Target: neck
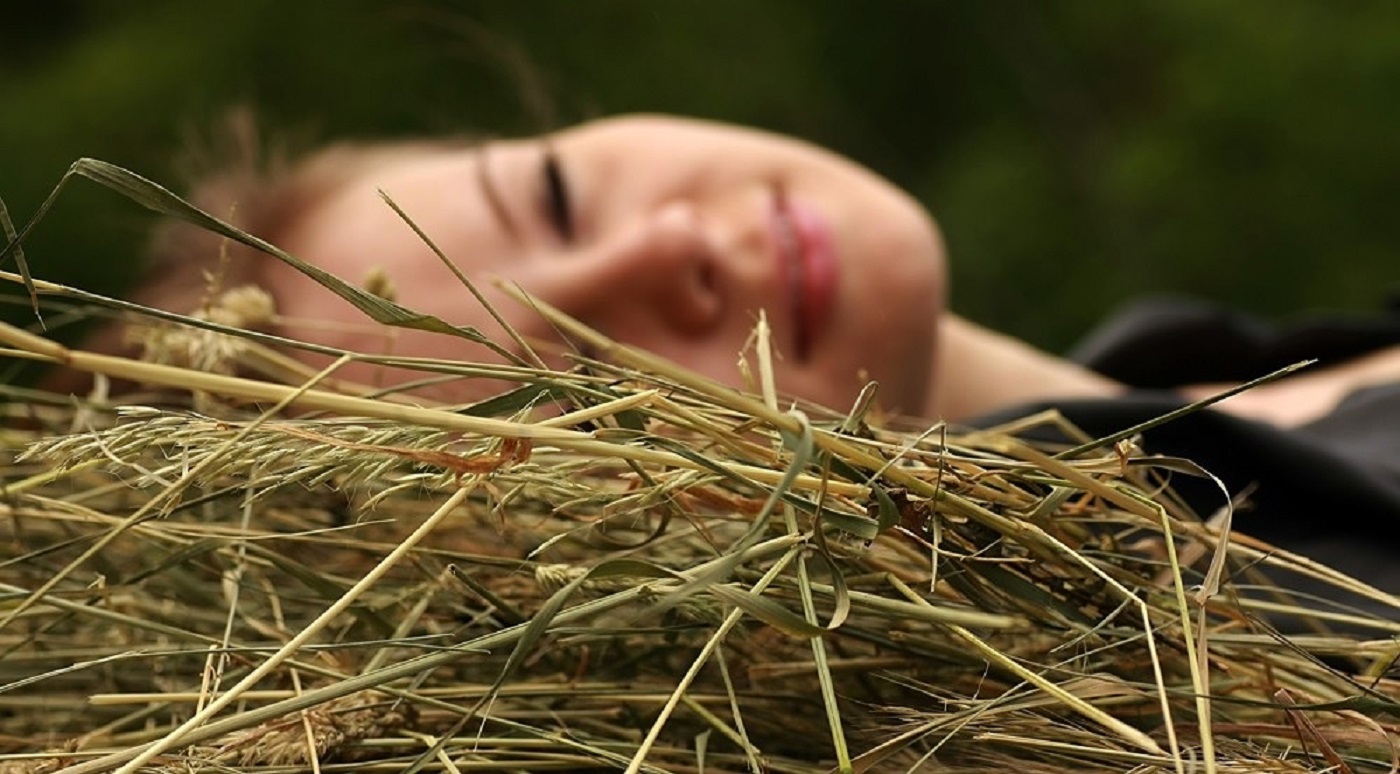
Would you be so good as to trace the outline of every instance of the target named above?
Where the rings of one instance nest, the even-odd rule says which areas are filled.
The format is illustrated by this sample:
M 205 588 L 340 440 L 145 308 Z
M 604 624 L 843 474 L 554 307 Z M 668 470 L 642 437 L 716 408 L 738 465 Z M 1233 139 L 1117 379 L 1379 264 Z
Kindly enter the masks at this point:
M 928 402 L 933 417 L 955 422 L 1019 404 L 1045 400 L 1112 397 L 1125 391 L 1123 385 L 1071 362 L 1039 350 L 1024 342 L 987 329 L 950 313 L 943 318 L 940 328 L 939 354 L 934 360 Z

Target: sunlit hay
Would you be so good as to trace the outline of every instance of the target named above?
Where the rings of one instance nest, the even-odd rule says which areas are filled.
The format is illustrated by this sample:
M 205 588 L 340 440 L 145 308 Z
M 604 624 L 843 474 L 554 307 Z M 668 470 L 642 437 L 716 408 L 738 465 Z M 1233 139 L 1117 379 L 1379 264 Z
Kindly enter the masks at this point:
M 194 370 L 219 373 L 232 373 L 248 346 L 247 342 L 236 336 L 205 329 L 167 323 L 132 326 L 128 333 L 133 342 L 140 345 L 143 358 L 152 362 L 188 367 Z M 264 290 L 253 286 L 239 286 L 219 293 L 207 304 L 191 313 L 192 318 L 234 328 L 256 329 L 267 324 L 275 313 L 274 301 Z
M 795 421 L 796 436 L 661 375 L 594 362 L 618 411 L 583 422 L 503 404 L 505 437 L 458 430 L 462 415 L 438 411 L 418 425 L 365 415 L 210 418 L 180 407 L 120 407 L 89 432 L 11 431 L 3 539 L 13 557 L 0 567 L 6 625 L 0 632 L 4 750 L 13 756 L 53 750 L 78 772 L 111 753 L 114 769 L 228 688 L 342 594 L 450 492 L 474 481 L 475 495 L 331 625 L 234 705 L 164 750 L 155 765 L 248 771 L 340 763 L 403 765 L 421 755 L 435 771 L 449 760 L 481 770 L 625 768 L 644 746 L 648 771 L 744 771 L 752 760 L 772 771 L 823 772 L 839 762 L 819 684 L 829 683 L 851 767 L 887 772 L 936 765 L 950 771 L 1130 771 L 1202 766 L 1203 733 L 1210 733 L 1218 771 L 1318 771 L 1390 765 L 1396 686 L 1386 675 L 1400 624 L 1361 612 L 1293 639 L 1274 631 L 1337 616 L 1332 608 L 1233 584 L 1255 570 L 1306 564 L 1234 539 L 1217 593 L 1198 597 L 1219 538 L 1161 487 L 1181 462 L 1157 463 L 1125 444 L 1069 460 L 1003 433 L 909 432 L 877 427 L 852 436 L 832 432 L 841 419 Z M 1200 723 L 1185 639 L 1204 624 L 1211 724 Z M 565 411 L 606 402 L 567 373 L 548 386 L 576 396 Z M 148 498 L 167 492 L 152 518 L 119 527 Z M 99 553 L 70 567 L 95 537 L 121 530 Z M 43 758 L 8 761 L 6 771 L 52 771 Z M 708 644 L 714 648 L 680 696 L 675 687 Z M 1394 601 L 1337 576 L 1331 581 L 1393 605 Z M 814 662 L 809 635 L 821 630 L 825 658 Z M 1190 566 L 1173 567 L 1163 530 Z M 62 579 L 40 599 L 23 601 L 55 575 Z M 528 625 L 551 615 L 548 631 Z
M 430 771 L 871 772 L 1353 772 L 1393 770 L 1400 724 L 1396 598 L 1243 535 L 1223 535 L 1171 494 L 1172 479 L 1202 473 L 1186 461 L 1148 457 L 1128 438 L 1079 449 L 1024 439 L 1035 425 L 1065 425 L 1054 416 L 995 431 L 883 426 L 874 415 L 784 411 L 607 340 L 540 306 L 538 310 L 592 353 L 569 372 L 497 369 L 520 388 L 461 411 L 70 351 L 29 333 L 0 325 L 7 354 L 163 387 L 171 399 L 117 408 L 46 396 L 0 437 L 0 545 L 0 772 L 420 770 Z M 188 408 L 193 389 L 226 401 L 217 416 Z M 339 289 L 374 314 L 404 322 L 398 308 Z M 1311 597 L 1272 583 L 1308 577 Z M 238 336 L 234 327 L 191 323 Z
M 256 727 L 215 739 L 213 743 L 191 751 L 191 757 L 213 763 L 236 767 L 292 766 L 310 764 L 313 750 L 316 760 L 335 758 L 344 746 L 365 739 L 380 739 L 394 734 L 411 722 L 411 705 L 394 701 L 381 695 L 358 694 L 323 704 L 308 710 L 266 722 Z

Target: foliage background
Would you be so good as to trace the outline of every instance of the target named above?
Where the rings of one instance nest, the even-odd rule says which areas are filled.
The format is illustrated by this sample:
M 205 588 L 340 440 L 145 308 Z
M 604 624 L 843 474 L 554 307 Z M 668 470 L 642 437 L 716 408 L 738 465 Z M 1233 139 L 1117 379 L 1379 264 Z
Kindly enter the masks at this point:
M 1396 247 L 1400 240 L 1400 4 L 1120 0 L 839 3 L 802 0 L 603 0 L 518 3 L 458 0 L 241 0 L 235 4 L 178 0 L 49 0 L 0 8 L 0 192 L 16 219 L 28 218 L 73 159 L 94 155 L 179 186 L 171 163 L 181 143 L 235 102 L 256 104 L 270 124 L 324 136 L 416 133 L 465 128 L 504 134 L 531 132 L 595 115 L 640 110 L 696 114 L 799 134 L 860 160 L 918 195 L 940 219 L 954 263 L 954 305 L 969 316 L 1053 349 L 1062 349 L 1116 304 L 1141 293 L 1188 292 L 1276 317 L 1322 308 L 1373 310 L 1398 287 Z M 40 276 L 113 292 L 133 275 L 148 222 L 134 206 L 88 184 L 67 194 L 28 250 Z M 504 50 L 513 44 L 528 54 L 539 89 L 527 88 Z M 14 304 L 4 314 L 26 319 Z

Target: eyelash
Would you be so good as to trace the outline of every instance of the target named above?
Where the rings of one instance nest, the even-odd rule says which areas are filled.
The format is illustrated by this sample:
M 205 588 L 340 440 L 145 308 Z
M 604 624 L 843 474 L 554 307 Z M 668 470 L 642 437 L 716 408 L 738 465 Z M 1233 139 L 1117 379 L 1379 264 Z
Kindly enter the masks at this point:
M 559 235 L 566 242 L 572 242 L 574 238 L 574 225 L 568 187 L 565 181 L 563 170 L 558 157 L 552 149 L 546 149 L 543 158 L 542 171 L 545 187 L 545 202 L 548 219 Z

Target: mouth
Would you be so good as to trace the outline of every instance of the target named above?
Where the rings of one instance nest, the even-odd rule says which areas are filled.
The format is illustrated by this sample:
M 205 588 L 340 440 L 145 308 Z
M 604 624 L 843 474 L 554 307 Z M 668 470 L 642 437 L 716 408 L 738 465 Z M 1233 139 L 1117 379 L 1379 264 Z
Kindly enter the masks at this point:
M 773 224 L 774 240 L 792 311 L 795 356 L 802 363 L 810 359 L 815 342 L 829 318 L 837 284 L 837 270 L 833 240 L 827 221 L 819 212 L 788 196 L 786 190 L 780 187 L 776 190 Z

